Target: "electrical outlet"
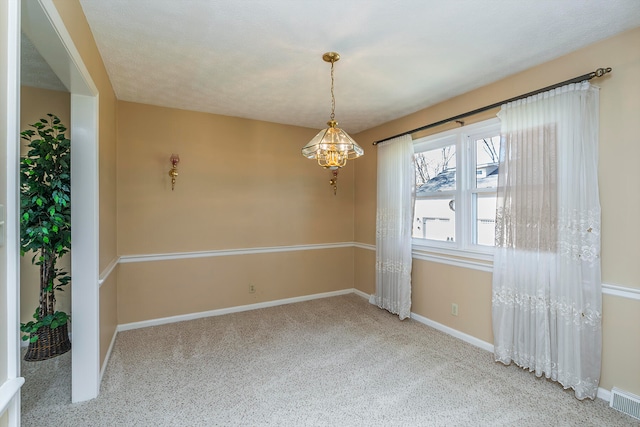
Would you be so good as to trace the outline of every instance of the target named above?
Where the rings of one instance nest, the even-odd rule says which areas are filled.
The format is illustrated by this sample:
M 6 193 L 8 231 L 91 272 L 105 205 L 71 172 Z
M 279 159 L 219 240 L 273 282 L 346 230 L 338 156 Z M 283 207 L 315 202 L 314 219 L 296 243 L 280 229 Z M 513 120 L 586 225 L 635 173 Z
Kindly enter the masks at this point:
M 452 303 L 451 308 L 451 314 L 454 316 L 458 316 L 458 304 L 454 303 Z
M 254 284 L 249 284 L 249 293 L 254 293 L 256 292 L 256 288 Z

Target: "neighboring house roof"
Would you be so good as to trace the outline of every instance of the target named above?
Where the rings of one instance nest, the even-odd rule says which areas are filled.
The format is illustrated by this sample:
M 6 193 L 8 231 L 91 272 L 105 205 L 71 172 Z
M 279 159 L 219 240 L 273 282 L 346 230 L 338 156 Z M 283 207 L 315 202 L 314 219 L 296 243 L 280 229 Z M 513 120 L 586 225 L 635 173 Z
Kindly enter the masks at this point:
M 434 177 L 430 179 L 426 182 L 416 189 L 416 196 L 423 195 L 427 195 L 427 193 L 439 192 L 448 191 L 455 191 L 455 181 L 456 169 L 452 168 L 443 171 Z
M 443 171 L 420 186 L 416 190 L 416 197 L 425 196 L 435 192 L 442 192 L 455 191 L 456 172 L 456 168 L 450 168 Z M 480 188 L 497 188 L 498 166 L 496 163 L 489 164 L 480 166 L 477 170 L 483 173 L 477 177 L 477 186 Z

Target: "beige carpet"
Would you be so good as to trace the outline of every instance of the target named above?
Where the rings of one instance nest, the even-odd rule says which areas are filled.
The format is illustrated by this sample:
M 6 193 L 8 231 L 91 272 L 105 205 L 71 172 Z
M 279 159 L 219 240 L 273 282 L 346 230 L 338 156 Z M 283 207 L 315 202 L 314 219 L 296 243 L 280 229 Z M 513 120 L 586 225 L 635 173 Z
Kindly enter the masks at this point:
M 609 408 L 604 400 L 579 401 L 557 384 L 535 376 L 514 366 L 507 367 L 493 362 L 491 354 L 414 321 L 402 321 L 355 295 L 348 295 L 119 333 L 102 384 L 100 396 L 91 402 L 70 404 L 70 354 L 48 361 L 22 364 L 26 383 L 23 389 L 23 426 L 622 426 L 639 425 L 634 419 Z M 54 374 L 39 374 L 47 368 Z

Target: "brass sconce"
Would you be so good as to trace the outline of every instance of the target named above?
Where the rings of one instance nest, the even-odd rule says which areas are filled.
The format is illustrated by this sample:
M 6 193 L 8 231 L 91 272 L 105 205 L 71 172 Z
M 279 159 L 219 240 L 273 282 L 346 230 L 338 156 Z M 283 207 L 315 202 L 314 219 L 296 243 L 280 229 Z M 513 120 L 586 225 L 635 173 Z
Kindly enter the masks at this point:
M 177 175 L 178 177 L 177 164 L 178 164 L 180 160 L 179 155 L 175 154 L 172 154 L 170 158 L 170 163 L 171 161 L 172 166 L 168 174 L 171 178 L 171 188 L 173 192 L 175 185 Z
M 332 178 L 329 182 L 332 187 L 333 187 L 334 197 L 337 193 L 337 182 L 339 169 L 334 169 L 330 172 L 332 172 Z

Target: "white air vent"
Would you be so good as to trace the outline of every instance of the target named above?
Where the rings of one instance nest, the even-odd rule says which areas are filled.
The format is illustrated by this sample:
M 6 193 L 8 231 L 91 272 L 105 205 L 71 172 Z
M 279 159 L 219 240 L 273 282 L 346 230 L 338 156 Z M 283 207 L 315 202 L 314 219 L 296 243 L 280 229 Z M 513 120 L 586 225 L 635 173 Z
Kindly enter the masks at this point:
M 640 420 L 640 397 L 634 395 L 630 393 L 617 389 L 614 387 L 611 392 L 610 407 L 622 412 L 635 418 Z

